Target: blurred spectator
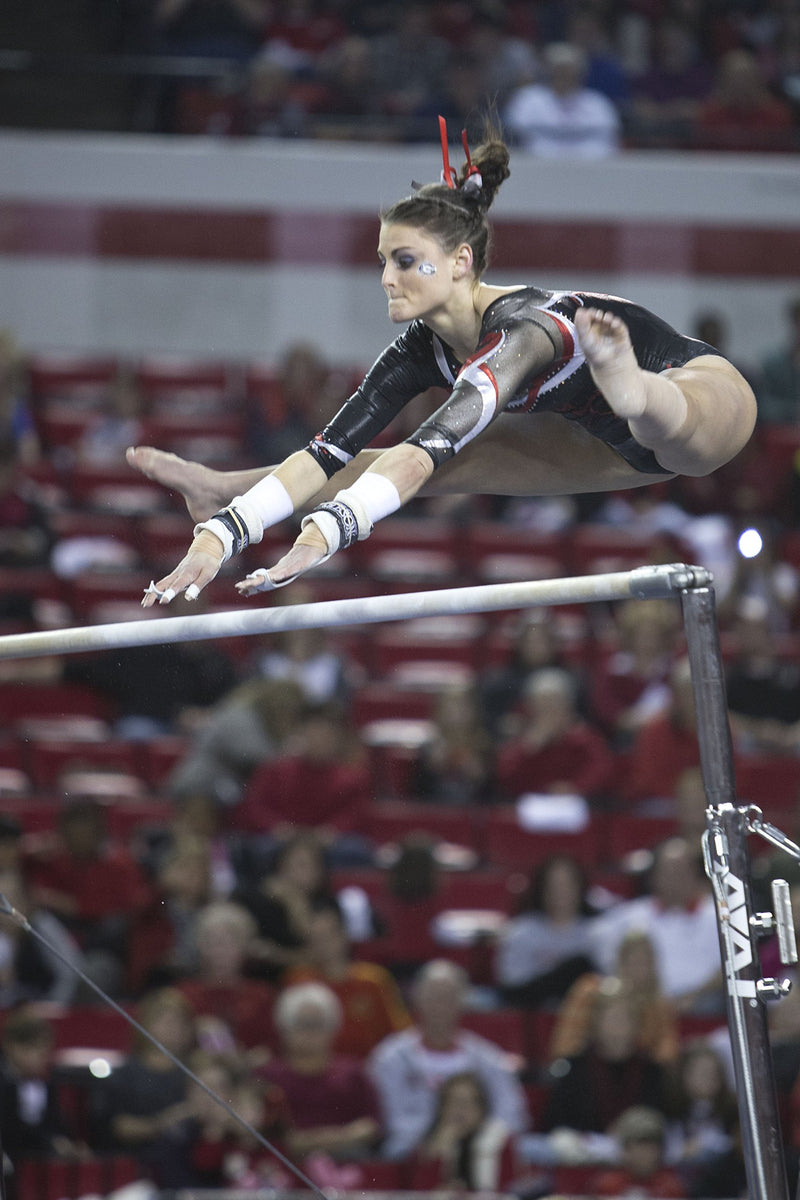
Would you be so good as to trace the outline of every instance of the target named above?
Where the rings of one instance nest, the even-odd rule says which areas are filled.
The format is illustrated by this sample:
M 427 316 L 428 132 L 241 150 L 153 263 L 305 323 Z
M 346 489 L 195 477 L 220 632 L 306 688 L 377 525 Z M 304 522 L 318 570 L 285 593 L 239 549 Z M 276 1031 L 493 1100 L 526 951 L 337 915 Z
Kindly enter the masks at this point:
M 667 710 L 651 717 L 641 725 L 632 742 L 628 767 L 622 789 L 625 798 L 631 801 L 650 801 L 668 799 L 674 792 L 677 779 L 684 769 L 700 765 L 693 687 L 688 659 L 682 658 L 675 663 L 669 677 L 670 700 Z
M 299 341 L 286 346 L 279 359 L 274 380 L 255 388 L 249 398 L 248 413 L 243 450 L 256 463 L 276 463 L 306 445 L 327 422 L 346 397 L 347 388 L 341 374 L 335 371 L 312 342 Z
M 353 960 L 345 922 L 341 910 L 334 900 L 319 901 L 312 912 L 308 938 L 297 965 L 288 969 L 282 981 L 285 986 L 312 981 L 324 983 L 337 997 L 341 1006 L 341 1020 L 333 1048 L 338 1053 L 362 1059 L 384 1038 L 410 1025 L 411 1019 L 394 979 L 385 968 L 373 963 Z
M 761 599 L 752 597 L 739 603 L 731 633 L 732 653 L 727 659 L 726 686 L 732 729 L 738 749 L 746 753 L 792 753 L 800 742 L 800 667 L 782 653 L 775 632 L 770 623 L 768 605 Z
M 721 972 L 716 907 L 704 872 L 699 848 L 677 837 L 661 842 L 654 852 L 648 894 L 618 903 L 597 919 L 592 928 L 595 960 L 605 974 L 611 974 L 623 939 L 629 931 L 636 929 L 648 934 L 654 949 L 658 975 L 665 995 L 677 1006 L 679 1012 L 712 1015 L 722 1013 Z
M 223 650 L 203 642 L 174 642 L 161 645 L 137 645 L 116 649 L 112 655 L 106 653 L 92 654 L 70 659 L 63 667 L 63 681 L 83 684 L 97 690 L 113 704 L 116 711 L 114 729 L 117 736 L 138 740 L 171 733 L 189 733 L 205 713 L 237 684 L 237 672 L 230 657 Z
M 372 779 L 362 748 L 354 732 L 338 709 L 318 704 L 307 709 L 284 753 L 255 770 L 247 785 L 242 803 L 234 812 L 232 818 L 235 828 L 253 834 L 261 834 L 265 845 L 300 829 L 315 829 L 333 855 L 341 861 L 351 855 L 359 860 L 370 859 L 369 847 L 361 832 L 365 826 L 366 810 L 371 797 Z
M 706 811 L 709 803 L 700 766 L 688 767 L 681 772 L 676 781 L 674 791 L 674 811 L 677 834 L 691 844 L 700 842 L 707 825 Z
M 687 1191 L 679 1173 L 667 1164 L 666 1147 L 666 1123 L 663 1113 L 652 1107 L 637 1105 L 625 1110 L 614 1123 L 610 1132 L 618 1147 L 619 1165 L 594 1173 L 586 1185 L 595 1196 L 625 1196 L 669 1198 L 687 1196 Z
M 711 91 L 713 76 L 711 64 L 704 55 L 696 29 L 687 21 L 676 15 L 666 15 L 655 27 L 653 34 L 652 60 L 644 71 L 636 76 L 632 81 L 634 131 L 649 144 L 685 144 L 702 103 Z
M 604 95 L 617 106 L 622 106 L 624 111 L 630 96 L 630 82 L 612 42 L 608 28 L 609 17 L 590 3 L 581 3 L 570 12 L 566 40 L 584 50 L 587 64 L 584 82 L 585 86 Z
M 470 1192 L 491 1191 L 506 1191 L 515 1176 L 515 1162 L 513 1138 L 504 1123 L 492 1114 L 488 1095 L 480 1077 L 472 1072 L 463 1072 L 445 1079 L 439 1087 L 435 1116 L 431 1127 L 415 1154 L 412 1171 L 413 1190 L 451 1188 Z
M 581 48 L 570 43 L 553 43 L 546 48 L 543 56 L 547 82 L 523 85 L 512 94 L 505 109 L 504 123 L 522 149 L 544 157 L 600 158 L 612 154 L 619 148 L 620 117 L 613 103 L 601 93 L 585 86 L 586 58 Z
M 334 121 L 335 128 L 348 130 L 348 137 L 359 137 L 361 122 L 375 120 L 378 107 L 377 100 L 378 84 L 370 41 L 366 38 L 353 33 L 334 43 L 320 58 L 319 71 L 324 87 L 324 100 L 321 108 L 325 118 L 324 130 L 330 131 L 331 118 L 351 118 L 351 125 L 341 121 Z M 328 403 L 318 391 L 314 399 L 306 393 L 302 399 L 301 414 L 311 402 L 316 404 L 315 411 L 322 413 L 321 403 Z M 268 461 L 281 461 L 280 453 Z M 294 448 L 303 443 L 295 441 Z
M 63 803 L 54 839 L 31 863 L 30 888 L 34 905 L 52 911 L 76 939 L 83 954 L 86 973 L 107 991 L 119 990 L 125 975 L 129 936 L 134 920 L 150 903 L 151 891 L 143 872 L 128 849 L 109 840 L 105 815 L 101 806 L 95 800 L 77 800 Z
M 292 1178 L 272 1153 L 267 1151 L 259 1140 L 239 1123 L 235 1123 L 232 1132 L 232 1143 L 230 1152 L 226 1154 L 223 1167 L 226 1186 L 233 1189 L 251 1190 L 256 1189 L 285 1189 L 291 1186 Z M 283 1141 L 287 1122 L 286 1102 L 281 1090 L 246 1072 L 236 1083 L 231 1100 L 232 1107 L 261 1136 L 274 1141 Z
M 631 739 L 647 720 L 665 710 L 670 698 L 668 679 L 675 657 L 680 629 L 680 614 L 671 601 L 643 601 L 631 600 L 618 607 L 615 613 L 615 626 L 619 642 L 618 650 L 602 659 L 594 673 L 590 701 L 593 716 L 615 745 L 621 749 L 630 744 Z
M 125 451 L 129 446 L 136 445 L 142 440 L 145 399 L 134 370 L 129 367 L 121 367 L 111 382 L 103 409 L 88 424 L 76 447 L 78 461 L 105 465 L 124 462 Z
M 241 800 L 244 788 L 256 768 L 280 754 L 300 717 L 304 702 L 301 688 L 294 680 L 269 679 L 250 679 L 227 693 L 210 710 L 206 719 L 195 732 L 185 756 L 171 772 L 167 787 L 174 796 L 184 796 L 201 790 L 225 805 L 235 805 Z
M 269 1054 L 274 1038 L 271 1018 L 274 992 L 268 983 L 246 977 L 245 968 L 256 931 L 255 921 L 246 909 L 233 901 L 213 901 L 200 911 L 194 920 L 194 937 L 199 964 L 192 975 L 179 981 L 177 987 L 192 1006 L 196 1015 L 198 1041 L 203 1048 L 243 1056 L 253 1066 L 260 1064 Z
M 0 567 L 39 567 L 48 565 L 54 537 L 43 495 L 37 485 L 23 475 L 15 438 L 8 432 L 0 435 L 0 503 L 2 510 L 0 521 Z M 0 606 L 0 611 L 8 608 L 8 604 Z M 18 606 L 19 601 L 14 597 L 14 604 Z M 7 615 L 16 615 L 12 610 Z
M 433 1124 L 439 1087 L 448 1077 L 468 1071 L 477 1075 L 485 1087 L 492 1117 L 500 1119 L 511 1133 L 523 1132 L 529 1122 L 524 1094 L 505 1054 L 496 1045 L 462 1027 L 461 1021 L 467 994 L 468 978 L 462 969 L 448 960 L 432 960 L 415 977 L 411 998 L 416 1022 L 414 1027 L 389 1036 L 373 1051 L 369 1061 L 371 1074 L 380 1094 L 386 1135 L 382 1153 L 392 1159 L 403 1158 L 418 1147 Z
M 275 138 L 307 136 L 308 109 L 289 68 L 267 49 L 254 57 L 248 65 L 244 86 L 237 99 L 231 121 L 232 129 L 245 135 Z M 271 462 L 281 458 L 280 452 L 275 459 L 268 450 L 263 460 Z M 252 448 L 248 445 L 248 454 Z
M 411 794 L 429 803 L 448 805 L 484 803 L 492 799 L 494 746 L 483 726 L 477 694 L 472 684 L 453 684 L 439 693 L 434 703 L 430 736 L 420 747 L 410 781 Z
M 586 896 L 587 886 L 583 871 L 577 861 L 565 854 L 549 858 L 533 871 L 526 891 L 520 899 L 516 915 L 505 924 L 499 936 L 495 966 L 495 977 L 506 1003 L 535 1008 L 546 1002 L 561 999 L 577 978 L 591 969 L 591 921 L 594 914 Z
M 638 1020 L 639 1048 L 649 1058 L 660 1063 L 670 1063 L 676 1058 L 680 1042 L 680 1034 L 675 1006 L 663 995 L 653 944 L 647 933 L 635 928 L 628 931 L 619 943 L 612 976 L 591 971 L 577 979 L 565 996 L 560 1006 L 549 1044 L 548 1061 L 571 1057 L 585 1050 L 589 1037 L 593 1007 L 598 993 L 622 992 L 631 999 Z
M 279 1091 L 257 1081 L 226 1055 L 195 1049 L 189 1057 L 188 1066 L 196 1078 L 187 1081 L 184 1118 L 163 1133 L 153 1151 L 159 1186 L 165 1189 L 201 1188 L 212 1189 L 239 1186 L 251 1190 L 258 1184 L 278 1183 L 283 1186 L 289 1181 L 282 1170 L 275 1174 L 263 1169 L 264 1149 L 254 1156 L 252 1138 L 209 1092 L 213 1092 L 256 1128 L 268 1136 L 283 1133 L 284 1103 Z M 243 1101 L 244 1113 L 238 1105 L 237 1101 Z
M 157 50 L 162 53 L 216 57 L 247 58 L 258 49 L 269 11 L 269 0 L 157 0 L 152 13 L 152 21 Z
M 60 1107 L 57 1087 L 54 1081 L 52 1059 L 54 1043 L 53 1029 L 46 1018 L 25 1007 L 20 1007 L 5 1019 L 0 1040 L 0 1136 L 4 1153 L 15 1165 L 25 1160 L 61 1158 L 74 1159 L 88 1155 L 88 1149 L 76 1141 L 71 1134 L 65 1112 Z
M 41 447 L 33 415 L 25 395 L 25 360 L 15 339 L 9 330 L 0 328 L 0 441 L 5 442 L 8 438 L 15 449 L 14 458 L 23 467 L 32 465 L 41 459 Z
M 488 98 L 500 109 L 512 91 L 534 80 L 539 70 L 538 58 L 531 42 L 513 32 L 509 6 L 501 0 L 478 0 L 472 14 L 466 44 L 469 52 L 481 66 L 484 108 Z
M 291 680 L 299 685 L 307 701 L 312 705 L 337 704 L 345 708 L 358 677 L 352 665 L 344 655 L 331 647 L 329 631 L 322 628 L 289 630 L 271 636 L 255 650 L 254 673 L 268 679 Z M 303 583 L 290 585 L 282 595 L 281 605 L 303 604 L 315 600 L 314 589 Z
M 546 668 L 533 672 L 524 688 L 525 709 L 520 733 L 500 748 L 497 759 L 496 774 L 498 791 L 512 802 L 528 792 L 577 794 L 589 800 L 599 800 L 610 786 L 613 758 L 603 736 L 580 716 L 576 706 L 576 689 L 573 677 L 561 668 Z
M 764 78 L 757 59 L 750 51 L 742 48 L 728 51 L 716 66 L 714 90 L 699 109 L 693 130 L 695 145 L 703 149 L 761 152 L 791 150 L 795 147 L 792 110 L 788 104 L 771 93 Z
M 375 37 L 372 43 L 375 75 L 379 84 L 379 103 L 382 110 L 390 116 L 404 118 L 421 109 L 431 98 L 435 82 L 443 77 L 449 60 L 449 46 L 432 32 L 432 6 L 419 0 L 413 0 L 396 9 L 392 29 Z
M 224 810 L 216 798 L 203 789 L 181 795 L 173 801 L 168 821 L 137 830 L 135 835 L 136 855 L 150 876 L 159 872 L 165 859 L 169 858 L 184 842 L 205 846 L 208 857 L 211 897 L 225 898 L 236 888 L 240 864 L 241 848 L 231 844 L 232 840 L 224 826 Z
M 717 1161 L 726 1157 L 736 1145 L 739 1122 L 737 1096 L 728 1081 L 724 1062 L 712 1044 L 702 1040 L 685 1045 L 677 1062 L 668 1088 L 665 1108 L 668 1119 L 666 1150 L 670 1162 L 678 1166 L 693 1195 L 700 1195 L 695 1186 L 700 1169 L 709 1173 Z
M 274 14 L 267 27 L 266 36 L 271 49 L 279 52 L 282 60 L 297 74 L 313 74 L 320 55 L 344 36 L 345 27 L 341 17 L 335 10 L 335 5 L 323 4 L 316 0 L 284 0 L 278 5 L 271 4 Z
M 483 64 L 477 56 L 468 51 L 462 51 L 451 57 L 443 73 L 431 87 L 432 94 L 429 100 L 413 111 L 414 125 L 407 128 L 406 139 L 439 140 L 439 129 L 436 116 L 441 115 L 455 128 L 466 129 L 469 143 L 474 145 L 481 143 L 485 126 L 485 111 L 487 104 L 487 94 Z
M 147 1174 L 156 1170 L 163 1151 L 163 1135 L 176 1130 L 186 1118 L 187 1076 L 164 1051 L 182 1060 L 195 1044 L 194 1012 L 188 1001 L 173 988 L 161 988 L 147 993 L 136 1006 L 135 1017 L 145 1032 L 134 1031 L 130 1052 L 123 1063 L 115 1068 L 108 1077 L 93 1088 L 92 1099 L 100 1143 L 110 1151 L 133 1155 Z M 164 1049 L 159 1049 L 146 1034 L 151 1035 Z
M 313 908 L 316 903 L 331 894 L 322 842 L 313 831 L 308 830 L 296 834 L 279 845 L 270 864 L 253 882 L 246 878 L 234 897 L 255 917 L 258 935 L 250 945 L 247 974 L 273 982 L 279 979 L 286 967 L 299 961 L 309 937 Z
M 280 1037 L 280 1052 L 261 1072 L 264 1078 L 281 1089 L 287 1104 L 289 1125 L 285 1141 L 287 1152 L 293 1159 L 308 1160 L 313 1156 L 330 1156 L 339 1161 L 363 1157 L 377 1146 L 381 1132 L 378 1099 L 364 1068 L 354 1059 L 336 1055 L 333 1048 L 341 1019 L 341 1006 L 333 992 L 322 983 L 311 982 L 291 987 L 282 992 L 276 1004 L 275 1021 Z
M 385 875 L 385 890 L 374 899 L 378 922 L 392 948 L 392 972 L 403 984 L 417 972 L 424 963 L 438 954 L 438 948 L 434 934 L 434 920 L 447 904 L 442 867 L 438 861 L 435 840 L 423 831 L 407 835 L 398 844 L 396 854 Z
M 567 669 L 557 622 L 548 609 L 529 611 L 519 619 L 510 652 L 505 662 L 484 671 L 479 677 L 478 686 L 483 720 L 492 737 L 507 737 L 519 732 L 517 708 L 523 698 L 525 685 L 534 671 L 547 667 Z
M 24 927 L 16 920 L 0 914 L 0 1010 L 9 1010 L 27 1002 L 45 1002 L 66 1006 L 74 1000 L 79 980 L 72 966 L 82 970 L 85 966 L 78 944 L 60 920 L 51 912 L 34 904 L 21 870 L 13 869 L 0 870 L 0 893 L 25 919 L 30 929 Z
M 195 936 L 195 918 L 212 899 L 212 878 L 209 846 L 203 840 L 185 837 L 173 845 L 160 861 L 154 884 L 153 902 L 134 922 L 131 933 L 127 961 L 128 988 L 135 995 L 155 986 L 167 984 L 198 971 L 199 959 Z
M 568 1129 L 581 1133 L 610 1133 L 612 1124 L 632 1105 L 649 1105 L 660 1109 L 663 1104 L 665 1081 L 664 1068 L 641 1052 L 639 1022 L 632 996 L 617 990 L 610 993 L 598 992 L 594 1002 L 587 1047 L 570 1058 L 558 1060 L 551 1066 L 548 1077 L 548 1095 L 541 1122 L 542 1130 Z
M 773 348 L 767 352 L 760 365 L 760 378 L 758 392 L 758 412 L 760 421 L 795 424 L 800 420 L 800 294 L 788 302 L 785 309 L 788 336 L 784 344 Z

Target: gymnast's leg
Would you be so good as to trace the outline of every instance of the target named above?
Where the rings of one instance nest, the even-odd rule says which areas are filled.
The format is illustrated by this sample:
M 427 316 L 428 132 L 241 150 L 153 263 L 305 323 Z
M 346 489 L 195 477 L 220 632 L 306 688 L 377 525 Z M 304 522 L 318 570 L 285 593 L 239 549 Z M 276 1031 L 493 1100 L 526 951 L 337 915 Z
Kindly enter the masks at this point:
M 220 471 L 150 446 L 130 447 L 125 454 L 128 464 L 148 478 L 170 490 L 179 491 L 183 496 L 190 515 L 195 522 L 207 520 L 231 502 L 234 497 L 242 494 L 273 470 L 273 466 L 230 471 Z M 316 502 L 331 499 L 340 488 L 349 486 L 382 452 L 377 450 L 364 450 L 332 479 L 329 485 L 318 494 Z
M 628 421 L 632 434 L 643 445 L 652 450 L 661 465 L 671 473 L 698 476 L 708 474 L 735 456 L 749 440 L 756 421 L 756 402 L 751 387 L 732 364 L 718 355 L 703 355 L 682 366 L 655 373 L 639 368 L 625 323 L 611 313 L 586 308 L 576 314 L 576 326 L 595 382 L 612 409 Z

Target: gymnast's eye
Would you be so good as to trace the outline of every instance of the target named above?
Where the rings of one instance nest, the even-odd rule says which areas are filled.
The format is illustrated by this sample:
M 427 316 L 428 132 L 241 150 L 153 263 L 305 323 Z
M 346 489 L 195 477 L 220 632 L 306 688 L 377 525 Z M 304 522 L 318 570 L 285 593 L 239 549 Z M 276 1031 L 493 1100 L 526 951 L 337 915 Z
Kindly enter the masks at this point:
M 378 254 L 378 264 L 380 269 L 383 270 L 386 265 L 386 259 L 382 254 Z
M 412 267 L 415 261 L 412 255 L 403 254 L 398 256 L 396 260 L 398 268 L 402 271 L 406 271 Z

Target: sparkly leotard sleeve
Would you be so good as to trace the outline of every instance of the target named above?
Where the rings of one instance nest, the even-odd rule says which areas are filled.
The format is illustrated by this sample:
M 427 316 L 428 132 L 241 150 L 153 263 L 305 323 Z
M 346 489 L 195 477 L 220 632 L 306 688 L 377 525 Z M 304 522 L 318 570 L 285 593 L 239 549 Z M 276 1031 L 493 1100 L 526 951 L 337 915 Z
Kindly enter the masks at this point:
M 438 467 L 479 434 L 500 413 L 554 412 L 577 423 L 622 456 L 633 468 L 644 473 L 667 474 L 650 451 L 635 440 L 626 421 L 613 412 L 593 382 L 573 320 L 577 309 L 584 305 L 613 312 L 626 323 L 640 367 L 655 372 L 681 365 L 702 354 L 718 353 L 711 345 L 684 336 L 645 308 L 618 297 L 589 293 L 556 293 L 528 287 L 509 292 L 492 303 L 484 314 L 478 348 L 466 363 L 459 364 L 449 347 L 418 320 L 377 359 L 361 386 L 308 448 L 330 476 L 373 439 L 414 395 L 432 386 L 450 387 L 450 397 L 406 440 L 424 449 Z

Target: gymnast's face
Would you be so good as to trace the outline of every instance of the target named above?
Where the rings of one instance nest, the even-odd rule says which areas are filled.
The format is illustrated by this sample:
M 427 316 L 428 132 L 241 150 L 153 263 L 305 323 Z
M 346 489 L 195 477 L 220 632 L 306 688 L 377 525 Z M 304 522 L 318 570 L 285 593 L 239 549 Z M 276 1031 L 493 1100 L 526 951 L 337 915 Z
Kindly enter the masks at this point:
M 437 238 L 414 225 L 382 224 L 377 254 L 382 268 L 382 285 L 387 296 L 390 321 L 397 323 L 403 323 L 419 318 L 434 317 L 445 308 L 452 297 L 455 282 L 461 275 L 456 254 L 446 252 Z

